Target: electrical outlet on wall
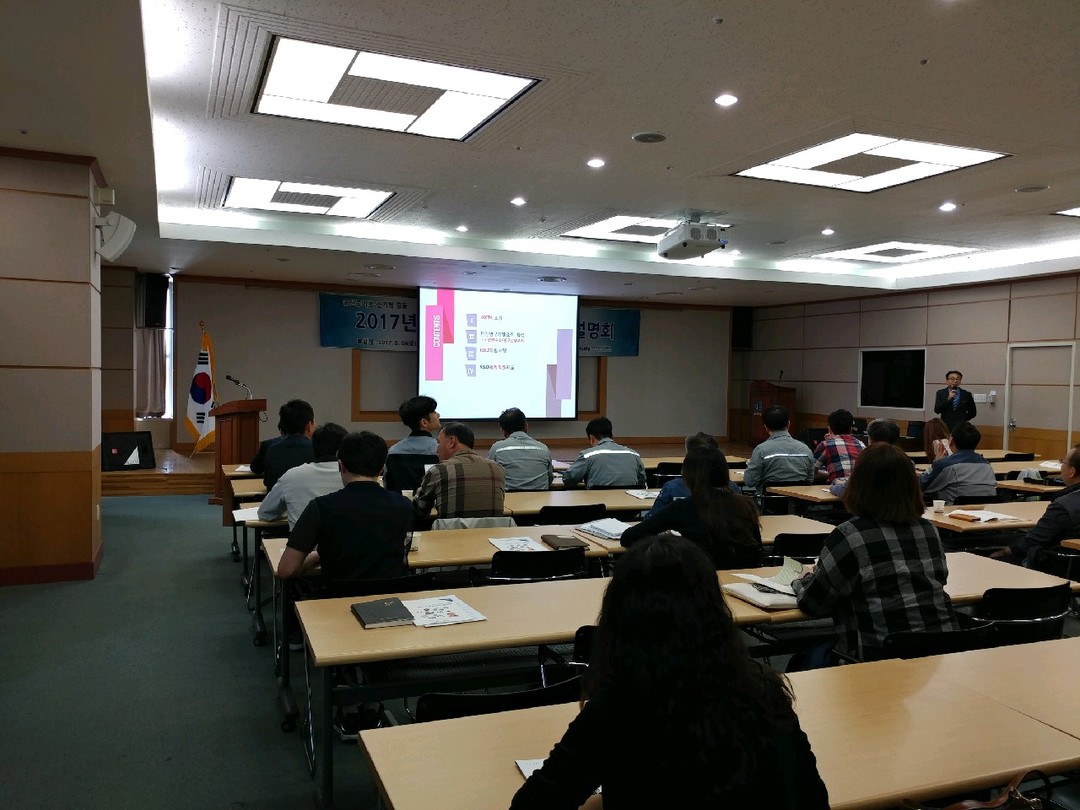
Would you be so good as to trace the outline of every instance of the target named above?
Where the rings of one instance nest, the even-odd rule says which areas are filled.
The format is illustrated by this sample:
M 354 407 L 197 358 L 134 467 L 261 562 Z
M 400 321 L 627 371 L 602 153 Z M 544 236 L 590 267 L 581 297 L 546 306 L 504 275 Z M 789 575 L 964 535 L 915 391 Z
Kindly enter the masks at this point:
M 987 394 L 973 394 L 973 401 L 976 403 L 987 403 Z

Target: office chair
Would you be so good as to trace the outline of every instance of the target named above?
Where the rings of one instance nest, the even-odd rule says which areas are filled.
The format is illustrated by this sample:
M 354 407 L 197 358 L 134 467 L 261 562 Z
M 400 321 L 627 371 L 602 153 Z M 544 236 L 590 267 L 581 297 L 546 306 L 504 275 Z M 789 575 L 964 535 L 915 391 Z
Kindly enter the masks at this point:
M 1005 461 L 1033 461 L 1035 457 L 1035 454 L 1030 452 L 1006 452 L 1003 459 Z
M 573 702 L 581 699 L 581 676 L 577 675 L 553 685 L 522 691 L 494 694 L 431 693 L 422 695 L 418 698 L 413 716 L 415 722 L 428 722 Z
M 544 686 L 575 675 L 580 675 L 589 665 L 596 628 L 593 624 L 577 628 L 573 644 L 541 645 L 538 650 L 540 663 L 541 682 Z
M 493 556 L 490 570 L 485 574 L 481 574 L 477 569 L 471 569 L 472 585 L 522 583 L 581 578 L 585 575 L 585 549 L 581 547 L 548 552 L 512 551 L 496 551 Z
M 804 563 L 814 563 L 820 555 L 828 533 L 778 533 L 774 539 L 771 551 L 763 560 L 763 565 L 781 565 L 784 557 L 794 558 Z
M 917 440 L 922 440 L 924 433 L 925 421 L 921 420 L 908 420 L 906 430 L 906 438 Z
M 605 518 L 607 514 L 606 504 L 601 503 L 566 506 L 551 505 L 541 507 L 537 516 L 537 523 L 541 525 L 577 525 Z
M 963 629 L 948 631 L 904 631 L 889 634 L 884 640 L 882 650 L 882 658 L 895 658 L 908 659 L 980 649 L 996 646 L 998 642 L 995 622 L 978 619 L 961 613 L 958 617 Z
M 991 620 L 996 624 L 999 646 L 1062 638 L 1064 621 L 1069 611 L 1071 594 L 1069 583 L 1063 583 L 1055 586 L 1034 588 L 993 588 L 986 591 L 973 613 L 977 618 Z

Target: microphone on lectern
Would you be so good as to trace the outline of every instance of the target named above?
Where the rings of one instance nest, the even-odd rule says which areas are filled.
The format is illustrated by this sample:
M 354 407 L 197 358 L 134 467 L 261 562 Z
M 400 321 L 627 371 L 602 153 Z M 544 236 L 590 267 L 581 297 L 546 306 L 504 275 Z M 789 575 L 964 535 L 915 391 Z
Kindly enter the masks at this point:
M 784 371 L 780 369 L 778 380 L 778 384 L 783 381 L 782 380 L 782 379 Z
M 247 395 L 246 399 L 253 399 L 253 395 L 249 387 L 239 380 L 228 374 L 227 374 L 225 379 L 243 388 L 247 391 Z

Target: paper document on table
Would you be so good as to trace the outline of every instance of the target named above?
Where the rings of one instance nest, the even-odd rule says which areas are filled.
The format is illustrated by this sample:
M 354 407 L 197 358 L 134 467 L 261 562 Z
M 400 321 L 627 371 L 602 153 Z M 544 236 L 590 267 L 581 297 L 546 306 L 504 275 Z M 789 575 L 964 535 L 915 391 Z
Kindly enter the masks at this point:
M 988 510 L 953 510 L 947 513 L 947 518 L 973 522 L 1010 521 L 1021 521 L 1021 518 Z
M 239 473 L 244 472 L 251 472 L 251 469 L 249 465 L 242 464 L 235 467 L 235 472 Z
M 1040 467 L 1056 471 L 1061 471 L 1061 462 L 1057 461 L 1047 460 L 1039 463 Z
M 524 777 L 527 779 L 544 764 L 545 759 L 519 759 L 514 761 Z
M 659 492 L 658 490 L 635 490 L 629 489 L 625 491 L 627 495 L 643 500 L 649 500 L 654 499 L 658 496 Z
M 513 537 L 509 538 L 489 538 L 489 542 L 498 549 L 502 551 L 548 551 L 543 545 L 529 537 Z
M 258 515 L 258 506 L 241 509 L 233 510 L 232 514 L 235 523 L 245 523 L 251 521 L 259 520 Z
M 751 582 L 723 584 L 722 588 L 725 593 L 729 594 L 757 607 L 765 609 L 784 609 L 797 607 L 797 602 L 794 595 L 779 592 L 770 587 Z
M 625 529 L 629 528 L 630 524 L 614 518 L 606 518 L 589 522 L 580 525 L 579 530 L 591 535 L 607 539 L 616 539 L 620 538 Z
M 402 600 L 402 604 L 413 614 L 416 627 L 428 627 L 448 625 L 486 620 L 486 616 L 473 609 L 454 595 L 414 600 Z
M 572 465 L 569 462 L 557 460 L 552 460 L 552 466 L 553 470 L 558 471 L 564 471 L 569 470 Z
M 786 556 L 779 571 L 771 577 L 767 578 L 747 573 L 740 573 L 735 575 L 777 593 L 794 596 L 794 592 L 791 586 L 792 582 L 801 576 L 804 570 L 803 564 L 796 559 Z

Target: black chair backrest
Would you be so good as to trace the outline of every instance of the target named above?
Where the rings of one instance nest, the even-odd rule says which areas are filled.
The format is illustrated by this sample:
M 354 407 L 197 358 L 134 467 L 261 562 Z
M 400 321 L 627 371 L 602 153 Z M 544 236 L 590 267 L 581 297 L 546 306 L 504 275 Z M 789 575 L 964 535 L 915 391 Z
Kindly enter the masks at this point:
M 655 488 L 661 488 L 668 482 L 680 479 L 682 475 L 661 475 L 657 474 L 652 476 L 652 480 L 651 485 Z
M 387 455 L 384 477 L 385 488 L 392 491 L 413 490 L 418 488 L 425 474 L 424 466 L 440 463 L 437 455 L 411 454 L 400 453 Z
M 509 551 L 497 551 L 493 554 L 491 569 L 486 579 L 493 582 L 525 582 L 575 578 L 585 574 L 585 548 L 578 547 L 549 552 Z
M 986 591 L 975 612 L 978 617 L 996 622 L 999 643 L 1008 644 L 1023 643 L 1061 638 L 1071 596 L 1069 583 L 1054 586 L 1035 588 L 993 588 Z
M 852 429 L 853 433 L 859 433 L 861 434 L 866 432 L 868 425 L 867 419 L 860 417 L 853 417 L 853 425 Z
M 907 422 L 906 433 L 906 437 L 911 439 L 922 440 L 924 433 L 925 421 L 919 420 L 910 420 Z
M 956 506 L 1002 503 L 1002 497 L 999 493 L 992 496 L 957 496 L 951 503 Z
M 828 536 L 827 533 L 804 534 L 800 533 L 780 533 L 775 536 L 771 552 L 773 556 L 786 557 L 792 557 L 804 562 L 813 560 L 820 556 L 825 541 Z
M 437 587 L 435 573 L 423 573 L 391 578 L 364 580 L 313 580 L 311 586 L 311 598 L 332 598 L 404 593 L 433 589 Z
M 1013 452 L 1006 452 L 1003 461 L 1033 461 L 1035 457 L 1035 453 Z
M 828 432 L 828 428 L 808 428 L 804 430 L 799 438 L 805 444 L 812 450 L 816 449 L 817 445 L 824 439 Z
M 592 625 L 587 625 L 578 628 L 575 634 L 572 655 L 572 660 L 568 662 L 571 666 L 586 668 L 590 662 L 596 626 Z
M 677 476 L 681 475 L 683 465 L 682 462 L 659 462 L 656 467 L 656 474 L 664 476 Z
M 581 693 L 580 675 L 543 688 L 509 693 L 491 694 L 432 693 L 423 695 L 417 700 L 415 718 L 417 722 L 424 722 L 472 716 L 572 702 L 580 699 Z
M 969 626 L 953 631 L 906 631 L 889 634 L 882 643 L 882 658 L 900 658 L 907 659 L 987 648 L 997 645 L 996 626 L 994 622 L 968 618 L 966 622 Z
M 537 523 L 543 525 L 577 525 L 595 520 L 599 520 L 607 517 L 607 509 L 605 504 L 601 503 L 569 506 L 550 505 L 541 507 L 537 516 Z

